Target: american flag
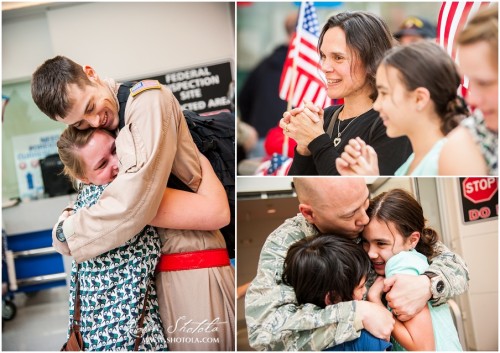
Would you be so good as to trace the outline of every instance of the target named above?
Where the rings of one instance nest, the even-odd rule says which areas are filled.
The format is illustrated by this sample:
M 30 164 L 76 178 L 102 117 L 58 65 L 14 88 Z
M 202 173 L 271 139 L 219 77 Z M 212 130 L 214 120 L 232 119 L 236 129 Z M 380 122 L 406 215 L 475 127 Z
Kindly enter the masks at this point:
M 457 49 L 455 37 L 462 31 L 468 22 L 477 12 L 481 7 L 488 6 L 489 2 L 468 2 L 446 1 L 442 3 L 437 24 L 437 41 L 458 64 L 457 55 Z M 459 89 L 460 92 L 464 97 L 468 86 L 468 81 L 465 76 L 462 85 Z
M 286 100 L 295 107 L 300 105 L 304 100 L 308 100 L 321 107 L 326 107 L 332 104 L 327 95 L 324 76 L 320 69 L 319 60 L 319 55 L 317 51 L 317 46 L 319 35 L 319 24 L 315 8 L 312 2 L 303 2 L 300 8 L 297 29 L 289 47 L 287 58 L 285 62 L 280 82 L 280 90 L 279 94 L 281 99 Z
M 265 176 L 283 176 L 288 175 L 289 170 L 293 161 L 293 159 L 274 152 L 270 159 L 263 162 L 257 169 L 254 175 Z

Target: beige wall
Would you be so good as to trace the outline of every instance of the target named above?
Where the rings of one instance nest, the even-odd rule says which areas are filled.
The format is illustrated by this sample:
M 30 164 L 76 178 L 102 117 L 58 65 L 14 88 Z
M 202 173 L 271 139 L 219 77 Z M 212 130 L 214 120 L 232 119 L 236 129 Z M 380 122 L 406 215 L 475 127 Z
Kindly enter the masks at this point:
M 468 292 L 457 299 L 464 313 L 464 322 L 468 347 L 472 350 L 498 351 L 498 219 L 474 222 L 466 224 L 462 222 L 461 207 L 459 195 L 459 181 L 455 178 L 439 178 L 438 182 L 440 194 L 440 208 L 446 212 L 441 212 L 443 228 L 450 236 L 452 248 L 463 257 L 469 268 L 470 279 Z

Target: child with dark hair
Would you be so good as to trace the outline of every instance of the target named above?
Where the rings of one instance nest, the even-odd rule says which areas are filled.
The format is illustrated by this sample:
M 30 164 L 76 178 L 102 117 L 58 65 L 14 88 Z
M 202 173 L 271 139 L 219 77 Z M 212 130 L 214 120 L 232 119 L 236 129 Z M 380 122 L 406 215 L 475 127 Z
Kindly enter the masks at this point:
M 371 202 L 367 211 L 370 221 L 363 231 L 363 246 L 373 265 L 374 270 L 379 276 L 371 287 L 368 293 L 368 300 L 383 305 L 382 298 L 384 283 L 384 279 L 397 274 L 407 274 L 417 276 L 424 273 L 429 267 L 428 260 L 434 256 L 435 246 L 438 241 L 438 235 L 433 229 L 426 226 L 426 222 L 421 205 L 407 192 L 401 189 L 394 189 L 376 196 Z M 398 312 L 392 311 L 396 319 L 394 329 L 391 335 L 395 350 L 442 351 L 458 351 L 462 350 L 448 304 L 433 306 L 428 302 L 427 306 L 408 321 L 398 321 Z
M 299 305 L 314 305 L 324 308 L 328 305 L 336 304 L 340 302 L 362 300 L 366 292 L 365 283 L 371 268 L 370 260 L 361 247 L 350 240 L 332 235 L 320 235 L 301 239 L 292 245 L 289 249 L 284 262 L 284 269 L 282 277 L 285 284 L 293 287 Z M 391 350 L 392 344 L 384 340 L 375 337 L 363 329 L 359 338 L 336 345 L 326 349 L 333 351 L 378 351 Z M 332 337 L 332 343 L 335 344 L 335 337 Z

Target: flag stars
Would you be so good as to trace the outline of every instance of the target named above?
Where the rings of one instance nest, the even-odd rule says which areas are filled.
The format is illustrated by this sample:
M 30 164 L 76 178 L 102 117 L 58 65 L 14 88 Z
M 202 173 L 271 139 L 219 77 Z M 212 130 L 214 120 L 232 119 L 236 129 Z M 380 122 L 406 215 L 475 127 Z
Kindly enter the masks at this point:
M 306 2 L 305 7 L 304 15 L 303 30 L 304 30 L 311 33 L 316 36 L 319 36 L 319 24 L 315 8 L 311 2 Z

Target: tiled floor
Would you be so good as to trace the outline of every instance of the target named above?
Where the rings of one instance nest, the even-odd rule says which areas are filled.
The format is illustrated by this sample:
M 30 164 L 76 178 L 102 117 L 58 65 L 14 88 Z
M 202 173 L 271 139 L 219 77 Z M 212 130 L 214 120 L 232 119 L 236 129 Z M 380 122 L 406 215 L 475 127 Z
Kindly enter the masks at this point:
M 23 293 L 16 294 L 14 298 L 17 308 L 17 314 L 11 321 L 3 321 L 2 330 L 2 351 L 59 351 L 66 338 L 69 311 L 68 306 L 68 291 L 67 287 L 58 287 L 41 291 L 27 295 Z

